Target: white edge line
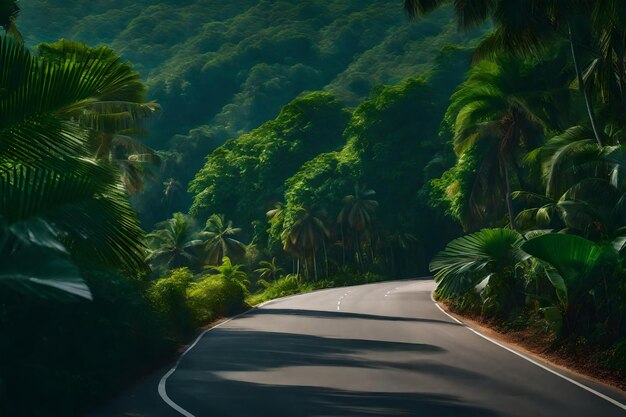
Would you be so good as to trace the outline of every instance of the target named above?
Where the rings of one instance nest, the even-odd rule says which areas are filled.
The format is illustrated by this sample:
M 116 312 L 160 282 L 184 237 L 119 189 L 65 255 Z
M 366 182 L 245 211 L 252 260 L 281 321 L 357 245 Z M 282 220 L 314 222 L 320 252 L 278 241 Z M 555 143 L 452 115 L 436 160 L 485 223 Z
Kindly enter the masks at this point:
M 244 315 L 256 309 L 264 304 L 264 303 L 260 305 L 230 318 L 222 322 L 203 331 L 187 349 L 180 355 L 175 364 L 160 380 L 158 386 L 158 392 L 165 403 L 185 417 L 196 417 L 177 404 L 167 395 L 166 386 L 167 379 L 175 372 L 182 359 L 189 351 L 195 347 L 200 340 L 207 332 L 224 325 L 235 319 Z
M 522 354 L 513 349 L 498 342 L 470 327 L 447 312 L 438 304 L 433 295 L 434 290 L 430 295 L 432 301 L 444 314 L 475 334 L 488 341 L 504 349 L 549 372 L 605 400 L 622 409 L 626 410 L 626 405 L 583 384 L 556 371 Z
M 230 318 L 222 322 L 203 331 L 187 349 L 180 355 L 175 364 L 160 380 L 158 386 L 158 392 L 165 403 L 185 417 L 196 417 L 177 404 L 167 395 L 166 388 L 167 379 L 175 372 L 180 362 L 187 353 L 196 346 L 200 339 L 209 331 L 226 324 L 235 319 L 249 313 L 254 310 L 275 302 L 280 300 L 281 301 L 309 294 L 335 290 L 339 288 L 327 288 L 306 293 L 296 294 L 284 297 L 280 297 L 275 299 L 269 300 L 257 305 L 246 311 Z M 346 294 L 349 294 L 353 291 L 349 290 Z M 339 304 L 337 310 L 341 311 Z

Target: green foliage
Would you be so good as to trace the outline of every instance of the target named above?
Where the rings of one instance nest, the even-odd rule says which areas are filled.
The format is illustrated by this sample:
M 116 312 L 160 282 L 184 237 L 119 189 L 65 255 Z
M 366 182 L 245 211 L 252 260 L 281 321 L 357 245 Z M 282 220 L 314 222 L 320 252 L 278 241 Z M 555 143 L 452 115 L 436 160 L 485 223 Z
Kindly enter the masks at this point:
M 232 265 L 230 258 L 226 256 L 223 259 L 223 263 L 218 266 L 211 266 L 210 269 L 214 272 L 216 277 L 222 278 L 228 282 L 232 283 L 241 288 L 244 293 L 247 293 L 250 283 L 245 272 L 241 270 L 242 265 Z
M 150 98 L 159 102 L 165 110 L 151 129 L 151 144 L 156 148 L 169 151 L 170 159 L 162 164 L 154 183 L 146 185 L 146 193 L 133 200 L 144 226 L 149 229 L 175 211 L 188 211 L 192 195 L 183 193 L 174 201 L 162 201 L 163 182 L 172 177 L 185 187 L 204 164 L 206 156 L 228 139 L 237 138 L 276 116 L 282 107 L 309 91 L 326 91 L 339 98 L 344 105 L 354 107 L 367 97 L 374 86 L 399 82 L 409 76 L 427 73 L 438 64 L 440 50 L 450 44 L 471 45 L 486 31 L 481 29 L 468 34 L 459 32 L 451 20 L 451 10 L 443 10 L 434 14 L 419 25 L 409 23 L 395 0 L 311 0 L 306 2 L 243 0 L 224 2 L 216 0 L 191 0 L 183 2 L 140 0 L 126 4 L 108 0 L 89 2 L 82 0 L 33 0 L 22 3 L 21 23 L 28 45 L 54 41 L 60 37 L 81 41 L 92 45 L 107 44 L 131 61 L 148 81 Z M 223 212 L 245 228 L 250 219 L 233 214 L 231 194 L 217 190 L 219 204 L 210 203 L 201 217 Z M 441 77 L 443 89 L 455 87 L 464 68 L 451 77 Z M 272 188 L 268 190 L 278 200 L 283 191 Z M 447 68 L 454 68 L 459 62 L 450 61 Z M 315 154 L 335 149 L 331 147 L 318 150 Z M 288 178 L 300 167 L 286 172 Z M 315 155 L 299 160 L 299 165 Z M 269 209 L 263 201 L 262 209 Z M 247 211 L 243 206 L 236 211 Z
M 520 248 L 522 236 L 515 231 L 504 229 L 484 229 L 478 232 L 453 240 L 431 261 L 430 270 L 435 273 L 435 280 L 438 284 L 437 291 L 438 295 L 446 298 L 461 295 L 472 290 L 479 284 L 484 281 L 484 304 L 497 314 L 509 311 L 515 307 L 515 298 L 519 296 L 518 290 L 519 286 L 512 269 L 513 265 L 524 260 L 528 257 Z
M 193 333 L 194 327 L 193 317 L 187 303 L 187 290 L 193 280 L 193 276 L 187 268 L 181 268 L 171 271 L 169 276 L 159 279 L 152 284 L 147 292 L 147 296 L 154 310 L 159 313 L 166 324 L 168 330 L 173 337 L 183 337 L 188 336 Z
M 187 291 L 187 301 L 196 323 L 200 324 L 209 322 L 219 317 L 238 312 L 243 310 L 245 306 L 244 299 L 245 293 L 244 289 L 237 280 L 221 275 L 215 276 L 207 276 L 192 284 Z
M 169 275 L 155 281 L 148 290 L 147 294 L 153 307 L 161 316 L 171 336 L 180 340 L 190 336 L 198 325 L 205 324 L 220 317 L 242 311 L 245 307 L 244 298 L 247 294 L 247 288 L 249 282 L 245 273 L 240 270 L 241 266 L 231 264 L 229 258 L 225 256 L 223 265 L 210 268 L 216 273 L 194 276 L 188 268 L 182 268 L 171 271 Z
M 92 44 L 107 43 L 138 65 L 149 79 L 154 98 L 176 114 L 159 122 L 159 135 L 166 139 L 173 135 L 210 122 L 216 130 L 225 129 L 229 135 L 237 135 L 251 129 L 272 118 L 281 107 L 305 91 L 328 89 L 353 105 L 367 96 L 371 86 L 398 81 L 418 71 L 424 72 L 430 69 L 439 49 L 449 43 L 468 43 L 480 36 L 482 31 L 468 35 L 459 33 L 450 21 L 450 10 L 442 10 L 420 26 L 410 25 L 395 1 L 313 0 L 303 3 L 286 0 L 263 2 L 256 0 L 237 0 L 227 4 L 214 0 L 192 0 L 183 4 L 167 1 L 156 3 L 144 0 L 124 5 L 108 0 L 92 4 L 83 1 L 33 0 L 22 4 L 21 26 L 28 42 L 32 44 L 64 37 Z M 48 25 L 40 25 L 44 18 Z
M 551 268 L 546 271 L 550 281 L 554 286 L 559 299 L 565 322 L 565 332 L 581 331 L 589 334 L 589 314 L 598 315 L 597 319 L 604 319 L 604 337 L 614 338 L 618 336 L 622 324 L 619 315 L 623 309 L 623 283 L 626 276 L 618 254 L 610 244 L 598 244 L 575 235 L 557 234 L 546 234 L 529 240 L 522 245 L 523 250 L 549 264 Z
M 249 224 L 255 220 L 264 222 L 266 212 L 274 202 L 282 199 L 284 181 L 295 173 L 302 164 L 320 153 L 338 148 L 342 142 L 341 136 L 347 122 L 348 114 L 331 94 L 324 93 L 312 93 L 294 101 L 283 108 L 277 118 L 264 124 L 251 132 L 218 148 L 208 157 L 206 165 L 198 173 L 190 185 L 190 191 L 196 194 L 191 210 L 192 214 L 199 217 L 208 217 L 209 213 L 228 212 L 237 224 Z
M 200 249 L 204 244 L 203 240 L 198 239 L 195 223 L 190 217 L 182 213 L 174 213 L 172 218 L 158 224 L 156 230 L 147 235 L 151 251 L 146 259 L 156 267 L 177 268 L 185 266 L 198 266 L 201 262 L 202 253 Z
M 0 97 L 0 164 L 3 168 L 0 178 L 2 197 L 0 201 L 0 216 L 3 220 L 3 243 L 34 250 L 51 262 L 66 262 L 70 258 L 79 267 L 113 267 L 136 273 L 145 271 L 143 237 L 124 193 L 120 188 L 115 170 L 107 163 L 98 163 L 89 157 L 89 131 L 71 117 L 82 112 L 94 103 L 105 101 L 129 81 L 127 74 L 120 66 L 117 60 L 104 61 L 92 54 L 79 65 L 74 57 L 57 62 L 34 57 L 22 46 L 3 36 L 0 40 L 0 60 L 3 64 L 0 74 L 0 88 L 7 92 Z M 66 251 L 69 258 L 60 255 Z
M 363 284 L 382 281 L 384 277 L 370 272 L 363 274 L 348 270 L 343 270 L 336 275 L 317 281 L 306 281 L 294 274 L 288 274 L 274 281 L 269 282 L 265 280 L 260 280 L 259 282 L 263 288 L 260 292 L 252 295 L 247 298 L 247 303 L 251 305 L 255 305 L 278 298 L 293 295 L 305 293 L 320 289 Z
M 131 380 L 157 367 L 177 349 L 176 344 L 164 338 L 164 326 L 158 314 L 153 311 L 143 294 L 142 283 L 116 273 L 87 271 L 83 276 L 93 295 L 93 301 L 49 299 L 11 291 L 0 291 L 0 330 L 4 336 L 0 340 L 0 415 L 26 417 L 37 415 L 60 415 L 67 416 L 82 415 L 96 403 L 106 400 L 119 391 L 121 381 Z M 31 400 L 34 394 L 38 401 Z
M 229 257 L 238 259 L 242 259 L 246 253 L 246 247 L 243 243 L 233 238 L 242 231 L 241 229 L 233 227 L 232 221 L 226 222 L 223 215 L 213 214 L 208 218 L 205 230 L 199 236 L 206 241 L 205 246 L 207 253 L 207 263 L 210 265 L 221 265 L 223 257 Z

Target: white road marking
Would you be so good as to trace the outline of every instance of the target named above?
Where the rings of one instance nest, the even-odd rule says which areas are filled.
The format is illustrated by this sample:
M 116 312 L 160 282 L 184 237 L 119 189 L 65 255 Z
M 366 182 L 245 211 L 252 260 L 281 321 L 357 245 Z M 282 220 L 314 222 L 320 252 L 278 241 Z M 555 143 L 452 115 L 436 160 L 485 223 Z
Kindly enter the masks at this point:
M 237 315 L 203 331 L 189 347 L 183 352 L 174 365 L 160 380 L 158 386 L 158 392 L 165 403 L 185 417 L 195 417 L 195 416 L 177 404 L 167 395 L 166 386 L 167 379 L 174 373 L 183 358 L 190 350 L 194 348 L 202 337 L 209 331 L 224 325 L 235 319 L 244 315 L 256 309 L 256 307 Z
M 577 381 L 562 374 L 506 346 L 480 333 L 454 317 L 445 311 L 436 301 L 433 296 L 433 292 L 431 292 L 431 299 L 435 304 L 444 314 L 475 334 L 488 341 L 545 370 L 579 387 L 605 400 L 622 409 L 626 410 L 626 405 Z

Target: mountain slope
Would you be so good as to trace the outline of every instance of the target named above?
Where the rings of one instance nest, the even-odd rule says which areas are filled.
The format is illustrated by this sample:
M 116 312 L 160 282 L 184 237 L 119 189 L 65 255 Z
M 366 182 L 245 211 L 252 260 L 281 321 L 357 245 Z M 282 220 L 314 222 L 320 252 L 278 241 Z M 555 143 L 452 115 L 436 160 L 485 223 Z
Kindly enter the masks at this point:
M 449 9 L 443 9 L 418 24 L 408 22 L 397 0 L 309 0 L 305 2 L 290 0 L 197 0 L 152 2 L 147 0 L 121 2 L 112 0 L 93 2 L 82 0 L 35 0 L 22 3 L 20 25 L 30 45 L 63 37 L 83 41 L 89 44 L 107 43 L 133 62 L 149 81 L 152 97 L 163 105 L 164 114 L 153 130 L 156 147 L 165 147 L 165 141 L 177 134 L 185 134 L 200 126 L 194 137 L 222 140 L 245 132 L 276 116 L 280 108 L 306 90 L 328 90 L 352 107 L 369 95 L 372 85 L 393 83 L 429 69 L 438 50 L 446 44 L 470 44 L 481 32 L 464 35 L 456 30 Z

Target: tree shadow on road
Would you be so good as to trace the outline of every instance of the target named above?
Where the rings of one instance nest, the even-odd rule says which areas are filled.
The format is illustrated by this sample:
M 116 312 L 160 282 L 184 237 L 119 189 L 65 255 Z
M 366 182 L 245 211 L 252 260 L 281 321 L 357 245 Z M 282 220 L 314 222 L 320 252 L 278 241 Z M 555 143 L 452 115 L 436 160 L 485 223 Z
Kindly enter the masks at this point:
M 436 364 L 425 359 L 446 352 L 442 348 L 428 344 L 394 342 L 373 340 L 331 338 L 299 334 L 222 329 L 218 328 L 207 334 L 194 349 L 193 354 L 187 355 L 167 383 L 167 390 L 173 400 L 196 416 L 270 416 L 275 417 L 344 416 L 413 416 L 444 417 L 497 416 L 495 412 L 466 403 L 453 396 L 420 392 L 420 388 L 399 383 L 410 372 L 469 381 L 477 376 L 471 372 L 451 366 Z M 347 369 L 355 369 L 358 375 L 374 378 L 382 371 L 387 375 L 400 375 L 399 379 L 383 387 L 375 381 L 355 381 L 354 388 L 348 383 L 335 384 L 334 375 L 340 378 Z M 275 378 L 285 367 L 304 367 L 297 372 L 310 372 L 302 379 L 298 373 L 295 381 Z M 260 377 L 263 382 L 250 382 L 250 377 Z M 364 382 L 369 388 L 365 390 L 355 387 Z
M 252 310 L 246 314 L 246 316 L 281 315 L 299 316 L 313 318 L 348 318 L 383 321 L 404 322 L 427 323 L 441 324 L 455 326 L 461 326 L 460 324 L 452 321 L 434 319 L 410 317 L 377 315 L 339 311 L 308 310 L 302 309 L 287 309 L 265 308 L 261 309 Z

